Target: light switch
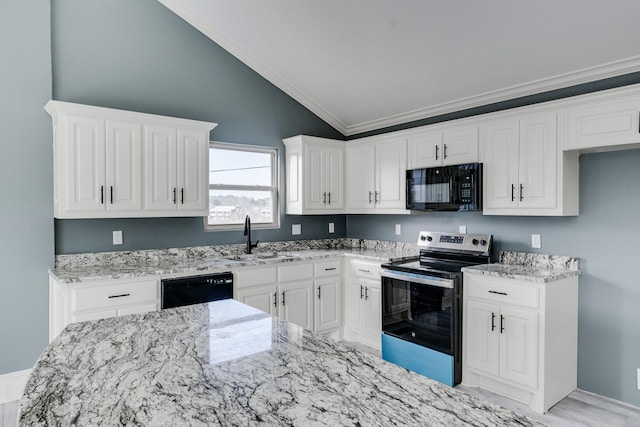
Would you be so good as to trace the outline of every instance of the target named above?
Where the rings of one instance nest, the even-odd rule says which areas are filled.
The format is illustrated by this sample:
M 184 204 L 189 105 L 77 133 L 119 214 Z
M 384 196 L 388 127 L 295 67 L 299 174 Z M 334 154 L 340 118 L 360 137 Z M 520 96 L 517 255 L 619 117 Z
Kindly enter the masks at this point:
M 531 237 L 531 242 L 532 248 L 541 248 L 541 235 L 539 234 L 532 234 Z
M 401 235 L 401 224 L 395 224 L 395 234 L 397 235 Z
M 300 235 L 301 233 L 301 224 L 292 224 L 292 235 Z
M 113 245 L 122 245 L 123 243 L 123 234 L 121 230 L 117 230 L 119 231 L 113 231 Z
M 334 233 L 334 223 L 330 222 L 329 225 L 328 232 L 330 233 Z
M 462 234 L 466 234 L 467 232 L 467 227 L 465 225 L 461 225 L 460 227 L 459 225 L 459 233 Z

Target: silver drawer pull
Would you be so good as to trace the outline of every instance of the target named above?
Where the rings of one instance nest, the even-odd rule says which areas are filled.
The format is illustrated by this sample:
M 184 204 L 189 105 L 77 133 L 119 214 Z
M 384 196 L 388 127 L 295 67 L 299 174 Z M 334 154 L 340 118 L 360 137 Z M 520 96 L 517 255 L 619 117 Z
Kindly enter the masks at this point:
M 334 267 L 330 267 L 332 268 L 325 268 L 325 271 L 332 271 L 337 269 Z
M 487 292 L 491 293 L 501 295 L 507 296 L 508 294 L 504 292 L 494 291 L 490 290 Z
M 128 293 L 125 294 L 113 295 L 112 295 L 107 298 L 111 299 L 114 298 L 118 298 L 130 296 L 130 294 Z
M 368 273 L 370 273 L 370 270 L 358 269 L 358 271 Z

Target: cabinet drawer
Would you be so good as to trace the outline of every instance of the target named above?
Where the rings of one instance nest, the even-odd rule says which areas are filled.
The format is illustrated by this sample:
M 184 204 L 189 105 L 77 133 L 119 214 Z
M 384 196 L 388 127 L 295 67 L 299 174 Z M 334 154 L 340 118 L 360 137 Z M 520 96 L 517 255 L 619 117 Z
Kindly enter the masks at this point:
M 154 301 L 159 299 L 158 292 L 159 285 L 157 280 L 147 280 L 149 281 L 132 282 L 109 285 L 77 288 L 71 290 L 72 311 L 91 310 L 115 307 L 148 301 Z
M 284 265 L 278 267 L 278 276 L 279 282 L 283 282 L 294 281 L 298 280 L 309 279 L 313 277 L 313 263 L 305 263 L 303 264 Z
M 472 280 L 465 283 L 465 292 L 467 296 L 486 300 L 502 304 L 516 305 L 536 309 L 539 307 L 539 289 L 535 287 L 510 283 L 508 281 L 488 280 Z
M 339 275 L 341 274 L 341 262 L 340 258 L 335 260 L 331 260 L 314 263 L 314 277 L 321 277 Z
M 379 280 L 380 278 L 380 263 L 378 263 L 356 259 L 348 259 L 347 262 L 347 274 L 354 275 L 360 277 Z
M 235 277 L 236 287 L 239 288 L 259 285 L 272 284 L 277 283 L 277 270 L 275 266 L 271 267 L 241 270 L 235 272 Z

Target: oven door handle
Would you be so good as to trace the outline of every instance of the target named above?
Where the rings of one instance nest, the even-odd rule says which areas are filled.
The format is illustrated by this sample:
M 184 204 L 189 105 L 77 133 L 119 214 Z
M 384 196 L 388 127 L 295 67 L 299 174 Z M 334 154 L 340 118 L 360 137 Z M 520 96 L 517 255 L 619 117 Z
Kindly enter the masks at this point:
M 454 288 L 454 280 L 450 279 L 445 279 L 437 278 L 426 276 L 421 276 L 407 275 L 399 273 L 394 272 L 389 270 L 381 270 L 381 277 L 387 278 L 394 279 L 407 282 L 427 285 L 445 288 Z

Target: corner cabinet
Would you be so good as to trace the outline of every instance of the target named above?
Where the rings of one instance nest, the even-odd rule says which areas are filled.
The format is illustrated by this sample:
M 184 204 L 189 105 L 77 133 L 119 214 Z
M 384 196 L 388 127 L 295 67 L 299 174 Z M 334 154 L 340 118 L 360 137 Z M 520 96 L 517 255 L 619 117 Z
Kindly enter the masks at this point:
M 345 150 L 347 213 L 401 214 L 410 213 L 406 208 L 406 184 L 405 175 L 407 167 L 407 139 L 396 137 L 392 138 L 386 137 L 381 139 L 366 140 L 348 143 Z
M 322 138 L 301 135 L 283 140 L 286 150 L 286 213 L 298 215 L 307 214 L 337 214 L 344 213 L 344 142 Z
M 530 405 L 535 411 L 543 413 L 560 400 L 577 388 L 577 342 L 578 276 L 547 283 L 509 279 L 477 274 L 464 273 L 465 294 L 463 301 L 463 385 L 482 387 Z
M 543 114 L 528 115 L 491 121 L 483 124 L 481 128 L 480 160 L 483 164 L 483 199 L 483 215 L 528 215 L 549 216 L 578 215 L 578 157 L 576 153 L 563 153 L 558 143 L 558 121 L 556 112 Z
M 44 109 L 52 116 L 54 141 L 54 218 L 109 218 L 177 216 L 206 216 L 208 212 L 208 155 L 209 133 L 217 124 L 55 101 L 49 101 Z

